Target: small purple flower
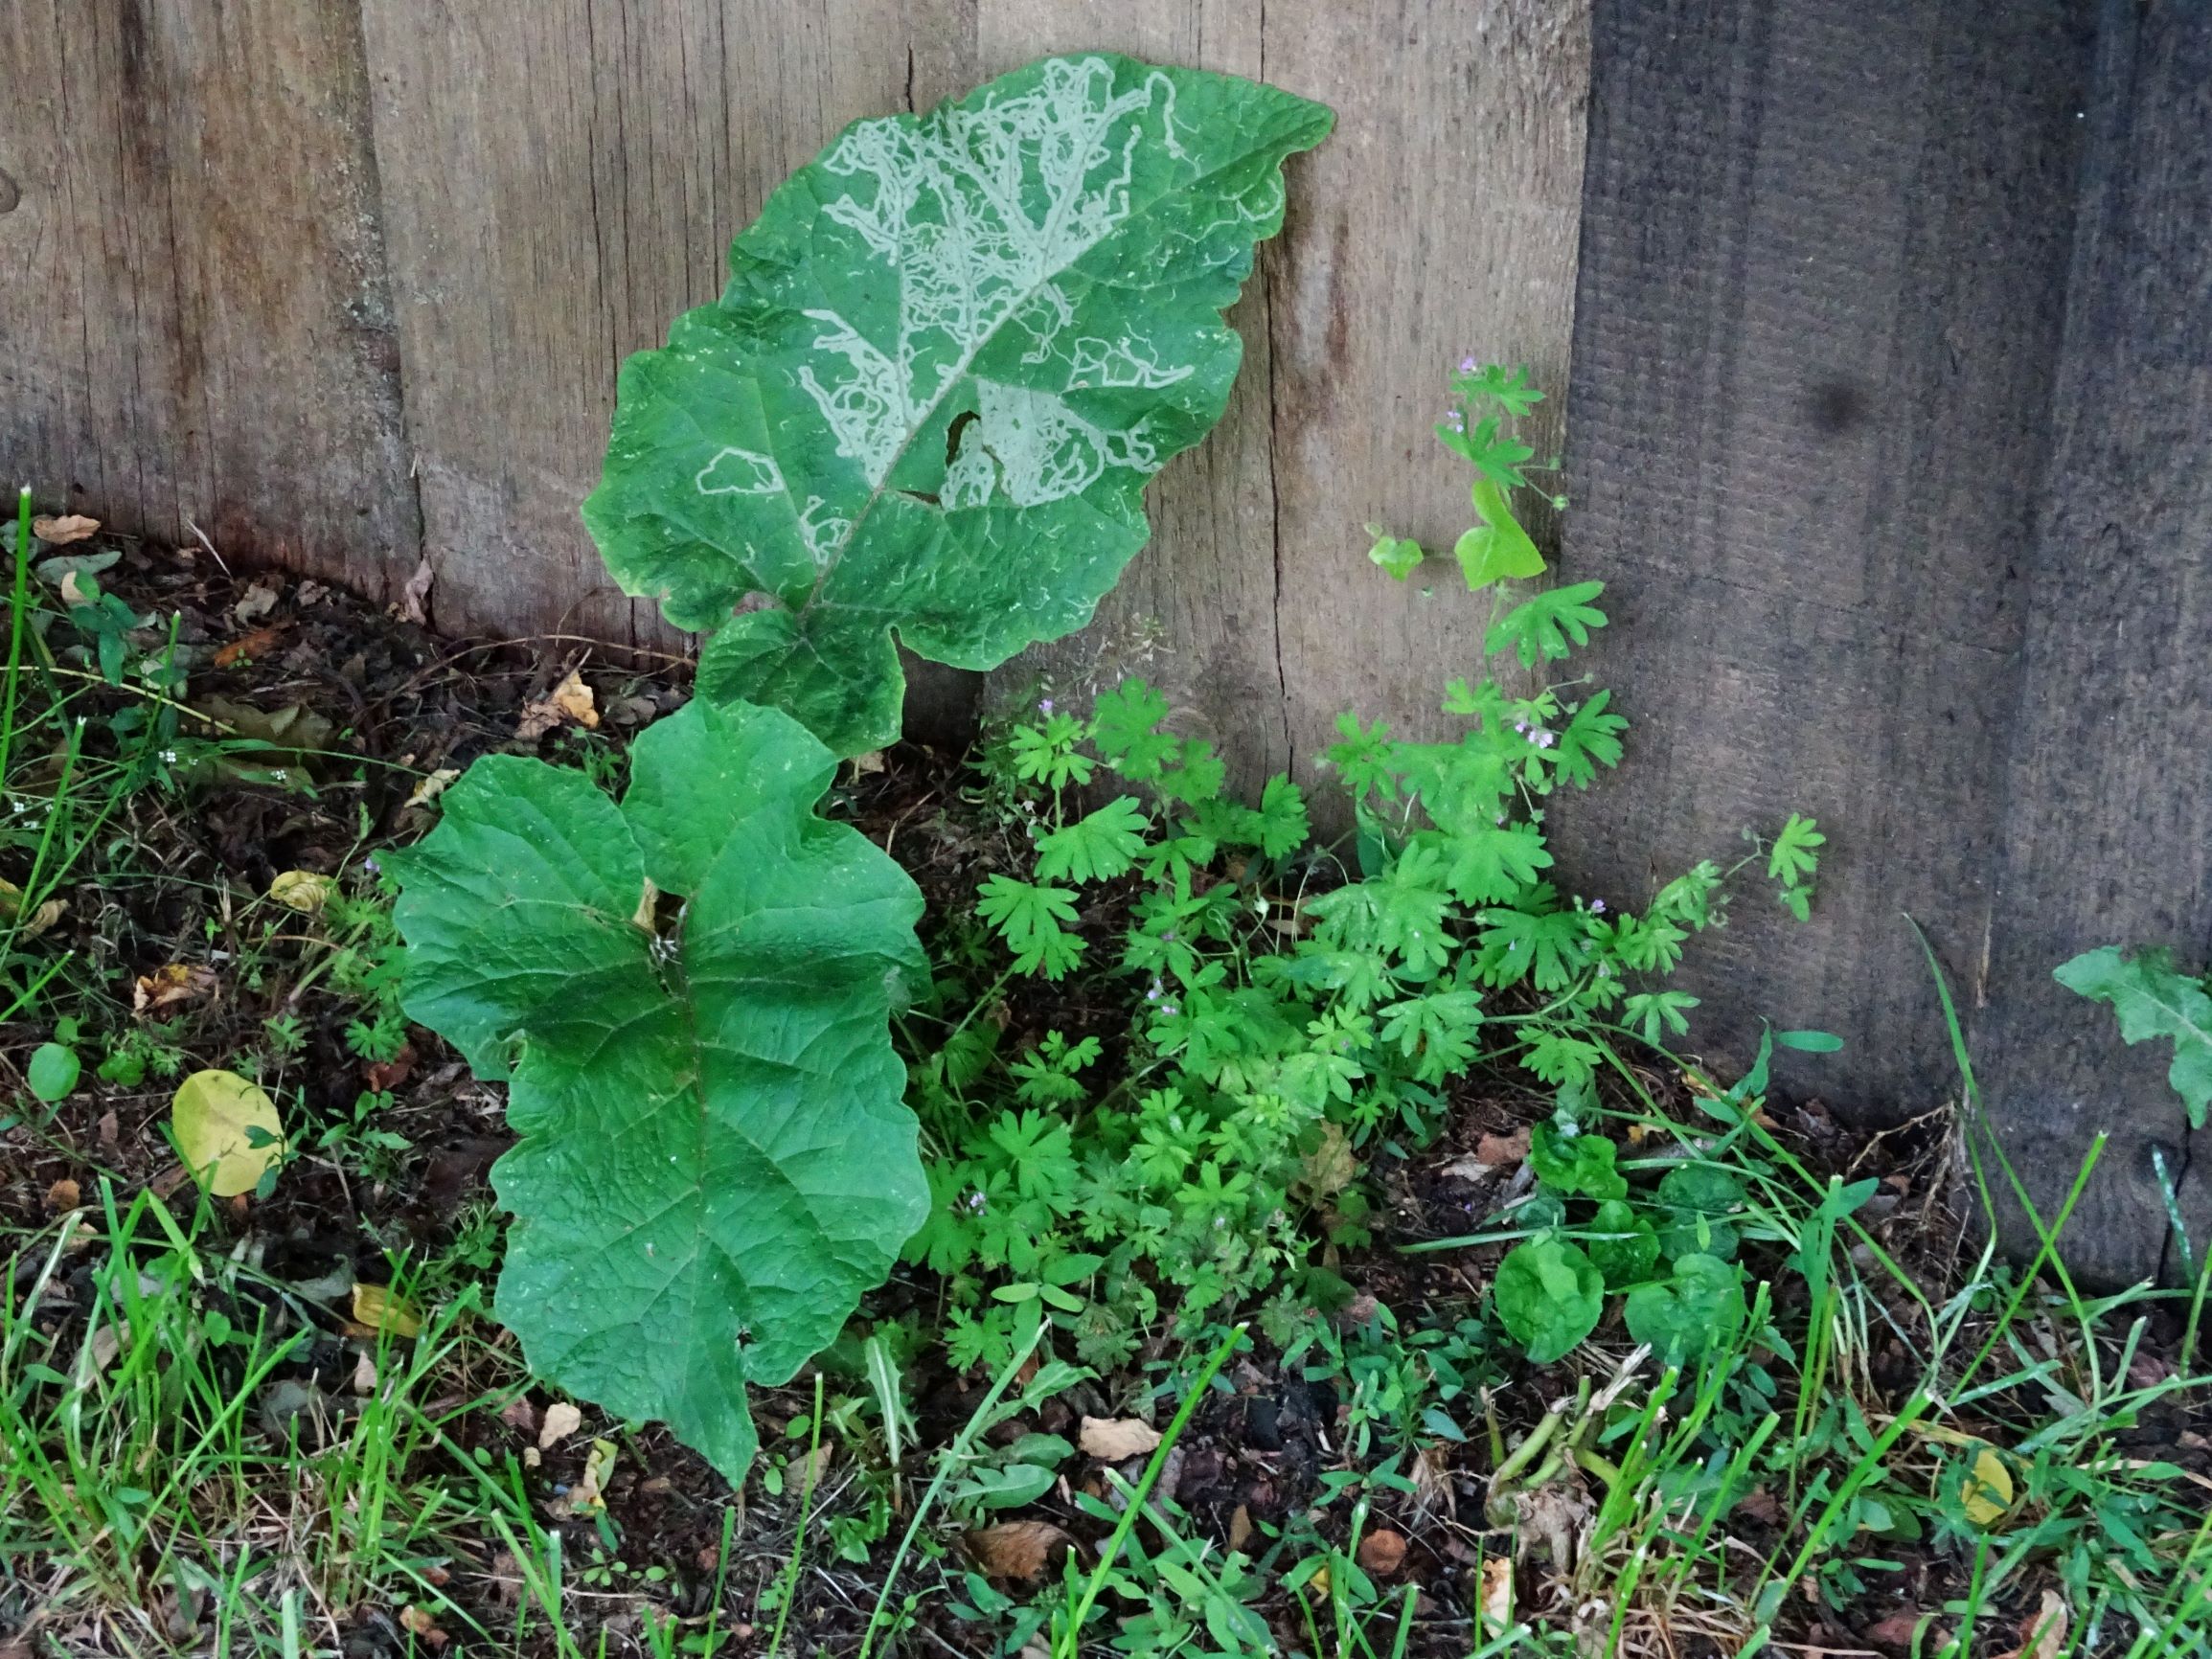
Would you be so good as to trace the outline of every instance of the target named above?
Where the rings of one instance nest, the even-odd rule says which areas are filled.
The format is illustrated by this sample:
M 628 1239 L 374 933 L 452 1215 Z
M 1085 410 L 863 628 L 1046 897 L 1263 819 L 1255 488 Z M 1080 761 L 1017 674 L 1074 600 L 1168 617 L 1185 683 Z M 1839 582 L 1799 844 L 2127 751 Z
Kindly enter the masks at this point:
M 1603 898 L 1593 898 L 1590 902 L 1590 909 L 1592 914 L 1601 915 L 1605 914 L 1608 908 Z
M 1529 722 L 1523 720 L 1517 720 L 1515 724 L 1515 732 L 1526 736 L 1530 730 Z
M 1533 739 L 1538 747 L 1547 749 L 1555 745 L 1558 736 L 1552 732 L 1544 730 L 1539 730 L 1533 734 Z
M 1464 374 L 1472 374 L 1478 367 L 1476 359 L 1471 353 L 1462 358 L 1459 366 L 1460 372 Z
M 1038 706 L 1039 713 L 1048 716 L 1053 715 L 1055 707 L 1053 699 L 1049 698 L 1040 699 Z
M 363 866 L 365 873 L 374 875 L 380 873 L 380 866 L 374 856 L 364 859 Z

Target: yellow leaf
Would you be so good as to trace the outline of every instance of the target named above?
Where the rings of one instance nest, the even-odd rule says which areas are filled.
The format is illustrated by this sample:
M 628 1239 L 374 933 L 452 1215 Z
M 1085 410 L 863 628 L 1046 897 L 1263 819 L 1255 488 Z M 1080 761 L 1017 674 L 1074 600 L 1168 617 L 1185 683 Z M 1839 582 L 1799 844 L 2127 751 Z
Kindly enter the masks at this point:
M 284 1151 L 281 1125 L 274 1102 L 262 1088 L 232 1072 L 206 1069 L 187 1079 L 172 1097 L 171 1121 L 177 1147 L 185 1164 L 218 1196 L 232 1196 L 252 1191 Z
M 378 1333 L 410 1340 L 420 1334 L 422 1323 L 421 1314 L 411 1304 L 392 1294 L 386 1286 L 355 1282 L 352 1288 L 352 1311 L 354 1322 Z
M 269 887 L 269 896 L 287 907 L 303 914 L 319 914 L 337 890 L 337 884 L 331 876 L 302 870 L 289 870 L 275 875 Z
M 573 1512 L 590 1512 L 604 1511 L 605 1507 L 604 1489 L 616 1460 L 617 1450 L 615 1443 L 605 1440 L 594 1440 L 582 1474 L 569 1495 Z
M 1984 1446 L 1975 1456 L 1960 1489 L 1960 1504 L 1966 1514 L 1978 1525 L 1988 1527 L 2000 1520 L 2010 1509 L 2014 1500 L 2013 1480 L 1999 1454 L 1993 1448 Z

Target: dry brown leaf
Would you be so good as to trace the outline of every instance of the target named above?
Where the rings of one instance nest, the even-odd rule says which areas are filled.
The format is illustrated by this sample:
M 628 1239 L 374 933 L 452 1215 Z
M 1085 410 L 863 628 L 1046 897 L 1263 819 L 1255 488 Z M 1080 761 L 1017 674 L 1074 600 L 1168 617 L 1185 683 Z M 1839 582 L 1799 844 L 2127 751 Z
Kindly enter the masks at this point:
M 988 1577 L 1029 1579 L 1038 1577 L 1057 1553 L 1073 1542 L 1065 1532 L 1047 1521 L 1022 1520 L 995 1524 L 968 1533 L 963 1539 L 969 1555 Z
M 308 915 L 319 914 L 339 891 L 337 880 L 328 875 L 297 869 L 282 872 L 272 878 L 268 891 L 271 898 L 293 911 Z
M 1508 1136 L 1485 1134 L 1480 1137 L 1474 1155 L 1477 1161 L 1493 1169 L 1516 1166 L 1527 1158 L 1530 1146 L 1530 1129 L 1524 1125 Z
M 517 1396 L 500 1414 L 501 1421 L 525 1436 L 536 1435 L 538 1421 L 536 1409 L 527 1396 Z
M 365 1398 L 374 1394 L 377 1384 L 377 1372 L 371 1353 L 365 1349 L 357 1357 L 351 1386 L 354 1395 Z
M 411 1043 L 403 1041 L 400 1049 L 390 1061 L 365 1063 L 363 1070 L 364 1084 L 371 1092 L 383 1093 L 399 1088 L 412 1075 L 418 1057 Z
M 203 966 L 169 964 L 152 974 L 138 977 L 133 988 L 133 1011 L 141 1017 L 160 1014 L 184 1003 L 211 996 L 218 987 L 214 971 Z
M 283 579 L 272 577 L 254 580 L 233 607 L 233 614 L 238 623 L 250 625 L 268 615 L 274 608 L 281 595 Z
M 1781 1503 L 1762 1486 L 1748 1493 L 1736 1504 L 1733 1513 L 1768 1527 L 1780 1527 L 1785 1518 Z
M 262 658 L 270 654 L 281 642 L 283 630 L 281 626 L 269 626 L 257 629 L 218 648 L 214 658 L 214 666 L 218 669 L 231 669 L 241 661 Z
M 402 589 L 401 609 L 403 620 L 417 625 L 427 625 L 426 601 L 434 580 L 434 572 L 429 558 L 424 556 Z
M 445 789 L 462 776 L 459 768 L 441 768 L 424 777 L 416 784 L 404 806 L 410 807 L 426 806 L 436 801 Z
M 51 545 L 68 545 L 86 539 L 98 532 L 102 521 L 80 514 L 35 516 L 32 524 L 33 533 L 38 539 Z
M 516 740 L 531 741 L 542 737 L 565 720 L 571 720 L 589 729 L 596 729 L 600 723 L 593 692 L 582 679 L 580 669 L 572 669 L 546 697 L 526 703 L 515 732 Z
M 447 1633 L 437 1625 L 431 1614 L 421 1606 L 409 1603 L 400 1610 L 399 1621 L 403 1627 L 434 1648 L 444 1647 L 449 1638 Z
M 17 932 L 19 938 L 34 939 L 50 929 L 66 913 L 68 906 L 65 900 L 48 898 L 30 917 L 20 922 Z M 21 889 L 11 882 L 0 878 L 0 921 L 13 920 L 21 915 L 23 894 Z
M 1325 1201 L 1341 1192 L 1358 1176 L 1359 1163 L 1352 1148 L 1348 1134 L 1341 1125 L 1325 1122 L 1320 1126 L 1320 1144 L 1304 1157 L 1302 1177 L 1298 1184 L 1309 1197 L 1317 1202 Z
M 65 604 L 74 608 L 97 603 L 96 587 L 89 588 L 84 584 L 92 579 L 82 573 L 71 569 L 61 574 L 58 589 L 59 595 Z
M 103 1147 L 111 1151 L 118 1148 L 120 1140 L 120 1125 L 117 1112 L 111 1107 L 98 1120 L 97 1130 L 98 1138 Z
M 582 1421 L 581 1410 L 570 1401 L 556 1401 L 545 1409 L 537 1440 L 540 1450 L 549 1449 L 580 1429 Z
M 1402 1564 L 1407 1551 L 1407 1542 L 1403 1535 L 1389 1528 L 1378 1528 L 1363 1537 L 1358 1547 L 1356 1557 L 1359 1566 L 1369 1573 L 1383 1576 L 1395 1574 Z
M 1916 1630 L 1926 1615 L 1916 1608 L 1907 1607 L 1890 1614 L 1862 1631 L 1862 1639 L 1878 1646 L 1902 1649 L 1910 1648 Z
M 1482 1161 L 1474 1154 L 1466 1154 L 1442 1167 L 1438 1172 L 1441 1177 L 1471 1183 L 1477 1183 L 1489 1177 L 1494 1171 L 1494 1167 Z
M 2063 1598 L 2054 1590 L 2044 1589 L 2037 1611 L 2019 1625 L 2022 1646 L 1999 1659 L 2059 1659 L 2065 1647 L 2071 1611 Z
M 86 1343 L 86 1351 L 95 1369 L 103 1371 L 113 1364 L 130 1334 L 127 1321 L 101 1326 L 92 1331 Z
M 1227 1548 L 1232 1554 L 1243 1551 L 1253 1535 L 1255 1531 L 1247 1506 L 1240 1504 L 1232 1513 L 1227 1530 Z
M 879 748 L 853 757 L 851 762 L 855 777 L 884 773 L 886 764 L 883 753 Z
M 80 1201 L 80 1184 L 73 1179 L 61 1178 L 53 1183 L 45 1195 L 45 1205 L 50 1212 L 59 1213 L 77 1208 Z
M 582 1475 L 566 1495 L 567 1513 L 582 1514 L 604 1512 L 606 1507 L 605 1489 L 617 1457 L 617 1447 L 611 1441 L 596 1439 L 592 1442 Z
M 1137 1419 L 1101 1420 L 1085 1416 L 1082 1420 L 1080 1442 L 1083 1453 L 1108 1463 L 1148 1454 L 1157 1447 L 1162 1437 L 1152 1426 Z

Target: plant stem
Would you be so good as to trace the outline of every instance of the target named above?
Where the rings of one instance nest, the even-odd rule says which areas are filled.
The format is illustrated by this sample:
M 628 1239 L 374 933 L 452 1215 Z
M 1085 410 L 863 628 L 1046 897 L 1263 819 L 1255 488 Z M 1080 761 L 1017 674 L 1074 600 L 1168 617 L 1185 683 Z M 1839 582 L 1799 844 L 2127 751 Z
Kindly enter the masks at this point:
M 793 1599 L 810 1520 L 818 1470 L 824 1383 L 822 1374 L 817 1370 L 814 1379 L 814 1397 L 810 1438 L 806 1475 L 803 1483 L 799 1519 L 784 1574 L 777 1619 L 768 1650 L 771 1659 L 782 1652 L 782 1642 Z
M 31 490 L 27 484 L 19 491 L 11 610 L 10 641 L 4 700 L 0 705 L 0 791 L 5 791 L 15 726 L 16 696 L 28 603 L 28 577 L 31 532 Z
M 1055 1644 L 1053 1659 L 1074 1659 L 1080 1644 L 1080 1634 L 1168 1458 L 1216 1374 L 1244 1335 L 1246 1325 L 1236 1326 L 1207 1359 L 1148 1464 Z
M 966 1461 L 973 1442 L 989 1425 L 990 1414 L 1050 1326 L 1041 1323 L 1007 1364 L 946 1452 L 892 1558 L 862 1641 L 857 1659 L 869 1659 L 884 1617 L 884 1611 L 906 1557 L 923 1523 L 935 1503 L 952 1470 Z

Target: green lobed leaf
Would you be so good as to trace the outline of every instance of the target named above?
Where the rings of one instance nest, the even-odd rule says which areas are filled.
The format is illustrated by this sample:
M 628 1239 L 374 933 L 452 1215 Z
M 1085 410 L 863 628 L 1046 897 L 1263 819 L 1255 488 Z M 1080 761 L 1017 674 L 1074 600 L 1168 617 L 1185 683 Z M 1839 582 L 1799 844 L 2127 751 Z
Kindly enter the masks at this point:
M 1471 488 L 1471 500 L 1479 522 L 1460 535 L 1453 550 L 1471 590 L 1477 591 L 1503 580 L 1535 578 L 1547 568 L 1539 549 L 1512 512 L 1504 489 L 1488 478 L 1478 478 Z
M 1615 1197 L 1601 1203 L 1588 1225 L 1587 1252 L 1600 1270 L 1608 1289 L 1618 1290 L 1639 1283 L 1651 1273 L 1659 1256 L 1659 1241 L 1650 1222 L 1634 1212 L 1625 1198 Z
M 1616 1147 L 1606 1135 L 1593 1132 L 1566 1135 L 1547 1121 L 1533 1125 L 1528 1162 L 1539 1182 L 1562 1196 L 1582 1194 L 1600 1201 L 1620 1200 L 1627 1196 L 1628 1183 L 1615 1168 Z
M 1141 496 L 1152 476 L 1220 417 L 1242 352 L 1222 317 L 1284 214 L 1283 160 L 1323 139 L 1334 119 L 1322 105 L 1236 78 L 1092 54 L 1042 59 L 927 113 L 858 121 L 776 192 L 732 249 L 732 279 L 719 301 L 677 319 L 665 349 L 638 353 L 624 366 L 604 473 L 583 517 L 624 590 L 659 599 L 677 626 L 718 629 L 700 656 L 702 694 L 785 707 L 840 754 L 860 753 L 897 737 L 902 684 L 892 635 L 929 659 L 979 670 L 1081 626 L 1149 534 Z
M 2162 950 L 2147 949 L 2131 959 L 2109 945 L 2079 955 L 2053 971 L 2060 983 L 2087 998 L 2109 1004 L 2117 1015 L 2123 1039 L 2131 1045 L 2154 1037 L 2170 1037 L 2175 1044 L 2168 1080 L 2183 1101 L 2192 1128 L 2204 1128 L 2212 1100 L 2212 1000 L 2200 980 L 2174 969 L 2170 956 Z
M 923 901 L 906 875 L 855 830 L 812 815 L 835 770 L 832 753 L 785 714 L 741 704 L 720 711 L 696 701 L 637 739 L 628 792 L 619 807 L 581 773 L 509 755 L 484 759 L 445 794 L 443 822 L 420 846 L 388 860 L 403 886 L 395 918 L 407 945 L 406 1013 L 456 1044 L 481 1078 L 512 1079 L 507 1116 L 519 1140 L 493 1170 L 499 1199 L 514 1214 L 496 1305 L 536 1373 L 625 1418 L 661 1420 L 736 1483 L 757 1446 L 743 1388 L 782 1383 L 836 1336 L 863 1292 L 881 1282 L 928 1202 L 901 1066 L 888 1038 L 889 1011 L 928 972 L 912 930 Z M 662 932 L 659 894 L 686 900 Z
M 1603 1311 L 1604 1282 L 1598 1268 L 1579 1247 L 1548 1235 L 1517 1244 L 1500 1262 L 1493 1287 L 1494 1305 L 1508 1332 L 1523 1344 L 1533 1364 L 1549 1364 L 1563 1356 L 1594 1329 Z
M 1670 1281 L 1632 1289 L 1626 1298 L 1625 1320 L 1631 1338 L 1649 1345 L 1663 1365 L 1686 1366 L 1712 1351 L 1728 1347 L 1741 1331 L 1747 1315 L 1740 1268 L 1706 1253 L 1678 1256 Z

